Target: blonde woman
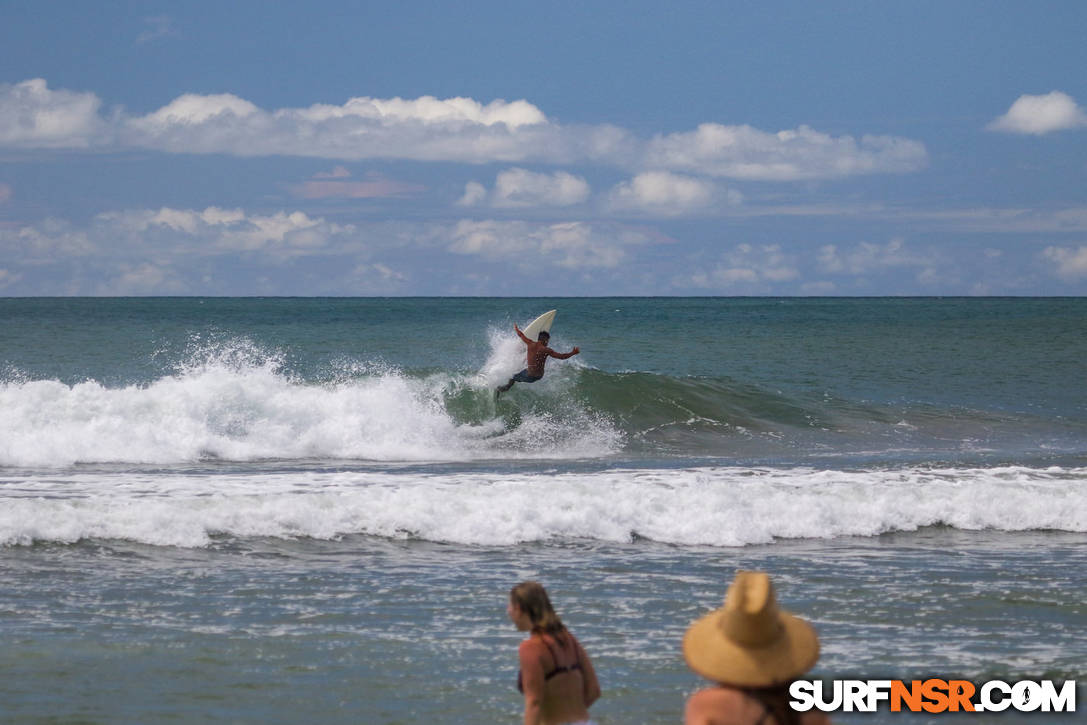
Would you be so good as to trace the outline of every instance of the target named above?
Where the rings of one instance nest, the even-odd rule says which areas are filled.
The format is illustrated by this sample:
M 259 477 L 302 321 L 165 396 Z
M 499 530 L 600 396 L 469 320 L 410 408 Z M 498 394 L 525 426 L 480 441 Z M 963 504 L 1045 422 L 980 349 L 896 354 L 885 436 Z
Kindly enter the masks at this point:
M 792 681 L 813 667 L 819 656 L 819 641 L 810 623 L 778 609 L 773 587 L 767 573 L 740 571 L 730 586 L 723 607 L 695 621 L 688 630 L 683 641 L 683 654 L 690 668 L 718 685 L 695 692 L 688 700 L 685 712 L 685 725 L 830 725 L 829 717 L 817 710 L 799 714 L 789 706 L 788 688 Z
M 531 633 L 519 646 L 520 669 L 517 686 L 524 696 L 524 725 L 590 724 L 588 709 L 600 696 L 600 688 L 590 658 L 578 641 L 566 628 L 555 612 L 544 587 L 537 582 L 529 581 L 514 586 L 509 593 L 508 616 L 519 631 Z

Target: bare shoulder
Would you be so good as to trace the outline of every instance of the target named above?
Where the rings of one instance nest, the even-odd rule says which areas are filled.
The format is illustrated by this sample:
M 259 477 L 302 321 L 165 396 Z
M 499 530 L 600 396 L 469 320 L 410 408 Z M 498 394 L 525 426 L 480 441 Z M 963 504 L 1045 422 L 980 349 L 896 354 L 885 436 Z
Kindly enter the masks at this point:
M 726 723 L 739 722 L 736 718 L 741 714 L 746 704 L 741 693 L 733 689 L 718 687 L 712 687 L 697 691 L 688 698 L 685 710 L 685 725 L 725 725 Z
M 702 706 L 719 705 L 740 704 L 745 702 L 745 697 L 742 692 L 731 688 L 721 687 L 710 687 L 698 691 L 691 695 L 688 702 L 697 703 Z
M 529 658 L 537 658 L 541 655 L 545 648 L 544 644 L 540 638 L 535 636 L 531 636 L 523 640 L 519 646 L 519 654 L 522 660 Z

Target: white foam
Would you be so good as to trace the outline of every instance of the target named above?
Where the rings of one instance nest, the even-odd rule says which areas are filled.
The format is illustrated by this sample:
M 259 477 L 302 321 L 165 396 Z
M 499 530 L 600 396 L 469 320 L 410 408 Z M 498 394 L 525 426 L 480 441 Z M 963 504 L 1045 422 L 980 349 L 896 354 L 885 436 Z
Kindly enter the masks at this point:
M 329 538 L 359 534 L 481 545 L 510 545 L 522 542 L 573 539 L 628 542 L 636 536 L 679 545 L 737 546 L 783 539 L 868 536 L 941 524 L 963 529 L 1087 531 L 1087 469 L 905 469 L 893 471 L 834 471 L 705 467 L 677 470 L 618 470 L 548 474 L 504 474 L 490 471 L 435 474 L 377 472 L 209 474 L 68 473 L 17 481 L 0 481 L 0 545 L 18 545 L 41 541 L 72 542 L 86 538 L 120 538 L 156 545 L 196 547 L 207 545 L 213 535 Z
M 606 455 L 620 448 L 620 436 L 608 423 L 577 411 L 567 419 L 526 416 L 513 430 L 506 430 L 489 397 L 493 380 L 505 377 L 513 352 L 497 339 L 489 362 L 477 376 L 441 374 L 425 379 L 411 378 L 396 370 L 349 365 L 336 383 L 314 384 L 298 381 L 283 373 L 277 355 L 264 355 L 242 343 L 215 350 L 198 352 L 195 362 L 146 385 L 107 387 L 93 380 L 71 385 L 51 380 L 29 380 L 13 375 L 0 384 L 0 466 L 66 466 L 76 463 L 181 463 L 207 459 L 242 461 L 313 458 L 391 461 L 471 460 L 510 456 L 563 458 Z M 491 412 L 465 423 L 446 409 L 445 392 L 457 388 L 470 388 Z

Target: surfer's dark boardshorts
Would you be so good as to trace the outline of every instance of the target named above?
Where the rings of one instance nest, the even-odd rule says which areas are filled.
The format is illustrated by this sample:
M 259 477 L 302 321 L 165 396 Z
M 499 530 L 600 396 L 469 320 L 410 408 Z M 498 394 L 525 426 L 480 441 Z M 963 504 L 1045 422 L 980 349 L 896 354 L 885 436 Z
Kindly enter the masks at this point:
M 514 381 L 525 383 L 532 383 L 542 379 L 542 376 L 533 376 L 528 374 L 527 369 L 524 369 L 512 377 Z

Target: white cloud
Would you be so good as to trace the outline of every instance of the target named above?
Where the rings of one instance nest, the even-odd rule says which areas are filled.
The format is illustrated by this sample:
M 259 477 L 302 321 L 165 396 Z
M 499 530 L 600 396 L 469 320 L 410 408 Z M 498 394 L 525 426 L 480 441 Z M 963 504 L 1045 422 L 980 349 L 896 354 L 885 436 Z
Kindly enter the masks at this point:
M 644 232 L 605 225 L 597 225 L 581 222 L 549 224 L 535 224 L 521 221 L 461 220 L 453 230 L 448 249 L 456 254 L 475 255 L 494 260 L 511 260 L 524 269 L 555 266 L 569 268 L 615 268 L 626 259 L 626 247 L 648 243 L 649 237 Z
M 319 218 L 312 218 L 302 212 L 278 212 L 267 215 L 249 215 L 239 208 L 233 210 L 210 207 L 202 211 L 170 209 L 125 211 L 100 214 L 95 218 L 101 235 L 111 232 L 135 243 L 161 242 L 175 251 L 184 250 L 202 253 L 261 252 L 281 260 L 312 252 L 326 246 L 332 239 L 350 237 L 354 230 L 354 226 L 333 224 Z
M 0 227 L 0 253 L 15 260 L 0 283 L 22 295 L 20 283 L 35 294 L 400 294 L 410 285 L 429 285 L 430 293 L 447 294 L 473 273 L 492 275 L 500 289 L 513 289 L 538 278 L 542 270 L 563 273 L 542 283 L 563 289 L 575 273 L 617 269 L 630 259 L 632 250 L 661 240 L 652 230 L 609 223 L 537 223 L 522 221 L 390 222 L 344 225 L 296 211 L 257 213 L 228 208 L 182 209 L 166 207 L 104 212 L 83 225 L 55 219 L 20 227 Z M 430 263 L 420 268 L 415 263 L 424 254 Z
M 842 177 L 861 174 L 912 172 L 927 166 L 927 152 L 920 142 L 889 136 L 862 136 L 859 142 L 851 136 L 833 137 L 804 126 L 791 130 L 769 133 L 747 126 L 728 126 L 704 122 L 695 131 L 655 137 L 647 146 L 646 165 L 653 168 L 695 172 L 712 176 L 754 180 L 783 181 Z
M 1044 95 L 1023 95 L 1014 102 L 1007 113 L 991 122 L 987 127 L 990 130 L 1024 134 L 1043 135 L 1050 132 L 1087 126 L 1087 113 L 1068 95 L 1058 90 Z
M 0 84 L 0 147 L 25 148 L 86 148 L 103 141 L 106 124 L 98 115 L 101 103 L 93 93 L 80 93 L 62 90 L 50 90 L 44 79 L 32 79 L 14 85 Z
M 782 250 L 781 246 L 776 244 L 762 245 L 740 244 L 724 255 L 719 263 L 712 268 L 694 274 L 689 280 L 692 285 L 703 288 L 728 288 L 744 287 L 768 290 L 772 284 L 794 280 L 799 276 L 795 258 Z
M 953 288 L 960 282 L 959 275 L 962 262 L 953 265 L 937 250 L 924 254 L 910 250 L 902 239 L 895 238 L 883 245 L 863 242 L 848 249 L 841 249 L 836 245 L 826 245 L 820 248 L 817 255 L 817 267 L 825 273 L 863 278 L 901 269 L 914 269 L 914 281 L 924 286 Z M 983 259 L 973 259 L 966 264 L 981 264 Z M 982 256 L 989 256 L 985 251 Z
M 1051 246 L 1045 249 L 1042 254 L 1043 258 L 1055 265 L 1055 271 L 1058 276 L 1066 280 L 1073 281 L 1083 278 L 1087 278 L 1087 246 L 1081 246 L 1077 248 L 1070 248 Z
M 36 266 L 51 264 L 58 259 L 92 255 L 97 251 L 97 247 L 86 230 L 76 228 L 65 220 L 47 219 L 35 225 L 18 227 L 13 229 L 0 228 L 0 250 L 13 250 L 23 265 Z
M 358 234 L 354 225 L 340 225 L 296 211 L 267 214 L 248 214 L 242 210 L 210 207 L 201 211 L 188 209 L 128 210 L 98 214 L 87 227 L 77 227 L 66 221 L 52 219 L 12 229 L 0 229 L 0 248 L 16 249 L 22 264 L 48 265 L 74 258 L 119 259 L 171 259 L 256 252 L 268 262 L 281 263 L 305 255 L 360 249 Z M 140 268 L 133 262 L 132 269 Z
M 431 96 L 424 96 L 417 99 L 381 99 L 366 97 L 352 98 L 341 106 L 318 104 L 305 109 L 285 109 L 277 113 L 316 122 L 353 117 L 372 120 L 387 124 L 406 122 L 419 122 L 432 125 L 458 124 L 490 126 L 501 125 L 514 129 L 524 126 L 545 124 L 549 121 L 538 108 L 524 100 L 508 103 L 502 100 L 497 100 L 485 105 L 470 98 L 458 97 L 442 100 Z
M 548 149 L 570 157 L 560 134 L 539 109 L 525 101 L 494 101 L 485 105 L 468 98 L 437 99 L 428 96 L 415 99 L 355 97 L 338 106 L 324 104 L 267 111 L 231 94 L 207 95 L 187 94 L 151 114 L 123 120 L 123 139 L 130 145 L 182 153 L 224 153 L 244 156 L 291 155 L 350 160 L 378 158 L 464 162 L 517 161 L 549 155 Z
M 859 276 L 892 268 L 929 265 L 932 261 L 909 252 L 902 239 L 894 239 L 883 245 L 862 242 L 847 250 L 839 249 L 838 245 L 826 245 L 820 248 L 817 257 L 818 265 L 825 273 L 844 274 Z
M 493 204 L 498 207 L 552 206 L 569 206 L 583 202 L 590 196 L 590 187 L 584 179 L 565 172 L 557 172 L 553 174 L 534 173 L 520 168 L 513 168 L 498 174 L 493 192 Z
M 558 207 L 580 204 L 590 197 L 590 185 L 582 178 L 562 171 L 551 174 L 531 172 L 520 168 L 513 168 L 498 173 L 493 191 L 488 195 L 485 188 L 476 182 L 466 184 L 465 193 L 457 203 L 462 206 L 471 206 L 485 203 L 494 208 Z
M 216 94 L 210 95 L 184 94 L 155 112 L 131 121 L 134 126 L 153 132 L 156 127 L 165 127 L 171 125 L 185 126 L 202 124 L 219 116 L 232 116 L 240 120 L 260 112 L 258 107 L 247 101 L 231 94 Z
M 473 181 L 466 184 L 464 194 L 456 203 L 460 206 L 474 206 L 483 203 L 487 198 L 487 190 L 482 184 Z
M 92 93 L 48 90 L 45 81 L 37 78 L 14 86 L 0 86 L 0 147 L 29 148 L 91 147 L 105 149 L 142 148 L 174 153 L 217 153 L 244 156 L 288 155 L 343 160 L 383 159 L 475 163 L 593 163 L 640 171 L 695 173 L 715 177 L 786 181 L 914 171 L 926 166 L 927 154 L 921 142 L 889 136 L 833 137 L 806 127 L 771 134 L 748 126 L 701 125 L 694 131 L 642 139 L 615 125 L 562 126 L 526 100 L 480 102 L 470 98 L 353 98 L 340 105 L 316 104 L 308 107 L 267 110 L 233 94 L 186 94 L 144 116 L 131 116 L 118 109 L 105 118 L 98 113 L 102 102 Z
M 677 216 L 705 209 L 715 204 L 737 205 L 743 199 L 739 192 L 732 191 L 722 192 L 715 183 L 663 171 L 641 173 L 632 179 L 616 186 L 609 195 L 608 206 L 613 209 L 641 211 L 666 216 Z

